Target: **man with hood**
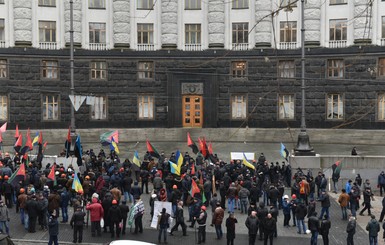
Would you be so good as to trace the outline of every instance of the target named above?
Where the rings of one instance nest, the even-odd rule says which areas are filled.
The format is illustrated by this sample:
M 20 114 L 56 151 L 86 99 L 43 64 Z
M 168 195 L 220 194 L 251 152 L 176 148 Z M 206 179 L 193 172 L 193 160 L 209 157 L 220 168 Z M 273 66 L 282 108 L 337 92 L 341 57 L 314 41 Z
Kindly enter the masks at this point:
M 368 223 L 366 227 L 367 232 L 368 230 L 369 235 L 369 239 L 370 245 L 377 245 L 378 243 L 378 234 L 380 230 L 380 226 L 377 220 L 376 220 L 374 215 L 371 215 L 371 219 Z
M 349 214 L 349 221 L 346 230 L 347 234 L 348 232 L 347 241 L 347 245 L 354 245 L 354 240 L 353 238 L 356 231 L 356 222 L 355 217 L 351 214 Z
M 91 229 L 92 238 L 93 237 L 95 237 L 96 232 L 98 236 L 101 236 L 101 232 L 100 221 L 102 218 L 103 220 L 104 212 L 102 205 L 99 203 L 97 198 L 92 198 L 92 203 L 88 203 L 85 209 L 90 211 Z
M 73 232 L 73 243 L 79 242 L 80 243 L 82 242 L 83 238 L 83 232 L 84 222 L 85 212 L 82 211 L 82 207 L 81 206 L 77 206 L 76 210 L 72 217 L 70 221 L 70 224 L 74 231 Z

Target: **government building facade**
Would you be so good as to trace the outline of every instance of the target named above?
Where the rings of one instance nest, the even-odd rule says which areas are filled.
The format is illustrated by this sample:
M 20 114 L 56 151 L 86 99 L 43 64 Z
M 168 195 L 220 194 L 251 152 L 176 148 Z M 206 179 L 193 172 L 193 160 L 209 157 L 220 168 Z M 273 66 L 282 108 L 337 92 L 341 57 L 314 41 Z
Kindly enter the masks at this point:
M 0 0 L 0 121 L 26 128 L 65 128 L 69 126 L 71 113 L 70 86 L 70 47 L 71 4 L 73 8 L 74 58 L 74 95 L 86 99 L 75 113 L 77 128 L 101 128 L 106 127 L 137 128 L 156 127 L 163 128 L 280 127 L 300 127 L 301 114 L 301 20 L 304 19 L 305 39 L 306 122 L 309 128 L 342 128 L 383 129 L 385 124 L 385 0 L 379 0 L 230 0 L 72 0 L 11 0 Z M 304 16 L 301 15 L 301 4 L 304 4 Z

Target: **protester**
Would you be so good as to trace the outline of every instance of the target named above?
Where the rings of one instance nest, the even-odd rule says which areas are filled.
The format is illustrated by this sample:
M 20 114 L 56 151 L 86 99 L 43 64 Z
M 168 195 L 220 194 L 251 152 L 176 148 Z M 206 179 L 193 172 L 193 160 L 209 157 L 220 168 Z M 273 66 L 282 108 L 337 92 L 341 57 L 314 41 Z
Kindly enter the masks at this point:
M 368 214 L 370 217 L 371 213 L 371 209 L 372 205 L 371 204 L 371 200 L 372 200 L 374 195 L 373 194 L 371 191 L 371 188 L 366 187 L 363 193 L 364 200 L 363 203 L 364 208 L 360 211 L 359 215 L 363 216 L 364 211 L 368 210 Z
M 212 219 L 212 223 L 211 225 L 215 227 L 215 229 L 217 237 L 218 240 L 222 239 L 223 235 L 222 228 L 222 224 L 224 216 L 224 211 L 222 207 L 220 206 L 220 202 L 218 202 L 217 205 L 217 207 L 214 212 Z
M 114 199 L 111 201 L 112 205 L 109 209 L 108 212 L 108 216 L 110 220 L 110 226 L 111 238 L 120 238 L 120 225 L 122 218 L 121 210 L 118 205 L 118 201 Z
M 347 225 L 346 232 L 348 233 L 347 240 L 347 245 L 354 245 L 354 235 L 356 231 L 356 218 L 352 215 L 350 213 L 349 217 L 349 221 Z
M 4 232 L 3 228 L 4 226 L 7 235 L 9 235 L 9 222 L 10 220 L 9 215 L 8 208 L 1 199 L 0 201 L 0 233 L 2 233 Z
M 121 204 L 119 206 L 121 214 L 122 220 L 122 227 L 121 229 L 122 235 L 125 235 L 127 219 L 129 210 L 129 208 L 126 204 L 126 202 L 124 199 Z
M 170 213 L 169 215 L 166 211 L 166 208 L 162 208 L 162 212 L 158 215 L 158 222 L 157 227 L 159 231 L 158 236 L 158 243 L 161 243 L 162 233 L 163 235 L 164 243 L 167 243 L 167 230 L 169 227 L 171 222 L 170 219 Z
M 172 228 L 170 234 L 172 237 L 173 233 L 173 232 L 177 230 L 179 225 L 182 227 L 183 236 L 187 236 L 186 230 L 187 228 L 187 226 L 184 221 L 184 214 L 183 205 L 183 201 L 179 201 L 178 203 L 177 210 L 175 214 L 176 222 L 174 226 Z
M 382 202 L 382 210 L 380 215 L 379 222 L 382 222 L 384 218 L 385 212 L 385 197 L 383 197 Z
M 378 243 L 378 234 L 380 230 L 380 225 L 377 220 L 376 220 L 374 215 L 371 215 L 371 219 L 368 223 L 366 227 L 367 232 L 368 230 L 369 235 L 369 239 L 370 245 L 377 245 Z
M 232 212 L 226 220 L 226 233 L 227 245 L 234 245 L 234 240 L 236 236 L 235 229 L 236 223 L 239 223 Z M 385 232 L 384 233 L 385 235 Z M 255 242 L 255 239 L 254 240 Z
M 104 211 L 102 206 L 98 201 L 98 199 L 94 197 L 93 199 L 92 197 L 92 203 L 88 203 L 86 207 L 86 209 L 90 211 L 91 229 L 91 234 L 94 238 L 97 233 L 97 236 L 101 236 L 101 229 L 100 222 L 104 215 Z
M 48 245 L 52 245 L 54 243 L 55 245 L 59 245 L 58 244 L 59 224 L 57 219 L 56 210 L 54 210 L 51 214 L 49 218 L 48 225 L 49 236 L 49 240 Z
M 276 231 L 276 221 L 273 217 L 271 213 L 268 213 L 263 223 L 264 235 L 264 245 L 268 245 L 267 244 L 268 239 L 270 241 L 270 245 L 273 245 L 273 236 Z
M 331 223 L 327 216 L 325 215 L 322 220 L 320 226 L 320 233 L 322 237 L 323 241 L 323 245 L 329 245 L 329 231 L 331 227 Z
M 341 193 L 338 199 L 338 202 L 340 205 L 342 213 L 342 220 L 347 220 L 347 208 L 350 198 L 348 194 L 347 194 L 345 189 L 343 189 L 342 188 Z
M 256 238 L 258 233 L 259 225 L 260 221 L 258 220 L 257 213 L 256 211 L 252 211 L 250 216 L 248 216 L 245 222 L 246 227 L 248 228 L 249 244 L 250 245 L 254 245 L 256 241 Z
M 78 206 L 70 221 L 70 224 L 73 230 L 73 243 L 82 243 L 83 237 L 84 218 L 86 216 L 85 212 L 82 211 L 82 206 Z
M 310 230 L 312 235 L 311 236 L 311 245 L 317 245 L 317 241 L 320 227 L 320 223 L 318 218 L 317 216 L 317 212 L 314 212 L 312 216 L 308 219 L 308 223 L 309 229 Z
M 196 218 L 198 225 L 198 244 L 205 243 L 206 237 L 206 221 L 207 219 L 206 206 L 203 206 L 202 205 L 200 214 L 198 218 Z
M 377 186 L 380 190 L 380 196 L 384 195 L 383 194 L 383 190 L 385 193 L 385 174 L 383 170 L 378 177 L 378 182 Z

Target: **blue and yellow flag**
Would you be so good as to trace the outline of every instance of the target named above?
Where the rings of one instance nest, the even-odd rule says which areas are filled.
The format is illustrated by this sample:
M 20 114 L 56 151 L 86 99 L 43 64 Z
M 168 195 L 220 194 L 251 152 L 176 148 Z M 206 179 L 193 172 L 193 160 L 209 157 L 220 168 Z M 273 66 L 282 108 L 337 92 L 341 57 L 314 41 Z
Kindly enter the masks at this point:
M 180 172 L 181 168 L 179 167 L 178 166 L 178 165 L 170 161 L 169 161 L 171 173 L 180 176 Z
M 242 162 L 244 166 L 245 164 L 245 166 L 254 170 L 255 170 L 255 166 L 249 162 L 248 161 L 244 153 L 243 154 L 243 158 Z
M 83 188 L 76 172 L 75 171 L 72 187 L 72 189 L 76 191 L 75 192 L 79 193 L 79 191 L 83 192 Z
M 133 159 L 133 163 L 139 167 L 140 169 L 141 165 L 141 162 L 137 151 L 135 151 Z
M 281 147 L 280 152 L 281 156 L 287 161 L 288 161 L 289 152 L 283 143 L 281 143 Z
M 32 142 L 33 146 L 34 146 L 38 145 L 39 137 L 39 131 L 37 131 L 35 136 Z
M 110 145 L 110 150 L 113 151 L 114 151 L 118 154 L 120 154 L 120 152 L 116 142 L 115 143 L 114 137 L 112 137 Z
M 175 155 L 176 163 L 179 169 L 180 169 L 183 164 L 183 157 L 179 150 L 177 150 Z

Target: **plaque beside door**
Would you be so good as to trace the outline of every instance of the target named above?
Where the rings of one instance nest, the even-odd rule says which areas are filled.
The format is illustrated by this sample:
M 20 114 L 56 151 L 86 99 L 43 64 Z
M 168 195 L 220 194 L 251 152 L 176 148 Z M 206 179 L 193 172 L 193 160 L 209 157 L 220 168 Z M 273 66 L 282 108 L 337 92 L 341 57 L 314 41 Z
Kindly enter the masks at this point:
M 199 95 L 203 95 L 203 83 L 182 83 L 181 86 L 182 91 L 181 92 L 182 95 L 193 94 Z

